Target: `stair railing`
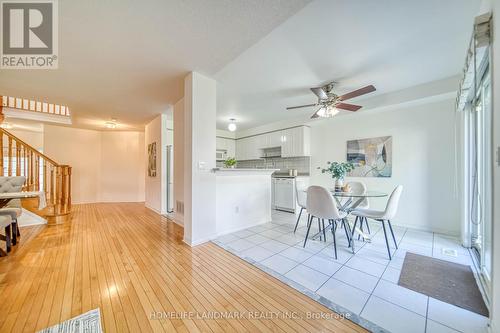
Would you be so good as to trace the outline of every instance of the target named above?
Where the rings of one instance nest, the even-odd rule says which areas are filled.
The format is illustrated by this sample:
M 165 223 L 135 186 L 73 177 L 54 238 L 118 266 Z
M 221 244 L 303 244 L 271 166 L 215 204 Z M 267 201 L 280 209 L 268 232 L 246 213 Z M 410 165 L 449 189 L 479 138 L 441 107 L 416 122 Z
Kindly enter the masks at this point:
M 69 216 L 71 209 L 71 167 L 68 165 L 59 164 L 33 147 L 4 129 L 0 128 L 0 166 L 0 176 L 25 176 L 26 180 L 23 190 L 30 191 L 44 191 L 47 202 L 47 207 L 42 214 L 47 218 L 49 224 L 55 224 L 60 223 Z

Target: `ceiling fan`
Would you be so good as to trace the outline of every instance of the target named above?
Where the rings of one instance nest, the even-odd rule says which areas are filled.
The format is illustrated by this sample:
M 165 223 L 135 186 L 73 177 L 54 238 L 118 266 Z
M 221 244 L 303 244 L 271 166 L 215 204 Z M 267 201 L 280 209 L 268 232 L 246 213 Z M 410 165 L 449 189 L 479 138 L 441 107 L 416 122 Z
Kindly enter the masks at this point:
M 377 89 L 372 85 L 369 85 L 340 96 L 332 92 L 335 82 L 331 82 L 321 87 L 311 88 L 310 89 L 318 98 L 318 103 L 285 108 L 289 110 L 301 108 L 318 106 L 320 107 L 310 118 L 326 117 L 324 118 L 332 117 L 339 113 L 339 109 L 350 111 L 358 111 L 362 106 L 352 104 L 344 103 L 346 100 L 366 94 L 371 93 Z

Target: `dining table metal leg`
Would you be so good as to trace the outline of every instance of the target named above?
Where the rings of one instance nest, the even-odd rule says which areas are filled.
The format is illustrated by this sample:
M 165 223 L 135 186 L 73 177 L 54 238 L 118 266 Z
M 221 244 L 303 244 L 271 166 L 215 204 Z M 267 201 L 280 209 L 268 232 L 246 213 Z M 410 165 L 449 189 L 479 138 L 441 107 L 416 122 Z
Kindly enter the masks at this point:
M 337 221 L 333 220 L 334 226 L 331 228 L 333 239 L 334 253 L 336 261 L 337 259 L 337 255 L 336 238 L 335 231 L 337 227 Z
M 348 224 L 348 221 L 344 218 L 343 220 L 342 218 L 342 222 L 341 226 L 342 225 L 345 232 L 346 237 L 348 241 L 349 247 L 351 246 L 350 233 L 351 232 L 347 229 L 350 228 L 345 224 Z
M 369 225 L 368 220 L 365 216 L 363 219 L 364 219 L 365 223 L 368 233 L 368 234 L 372 234 L 371 233 Z
M 361 217 L 357 216 L 355 221 L 355 225 L 358 220 L 360 221 L 360 227 L 359 227 L 362 233 L 363 231 L 364 233 L 363 225 L 364 219 Z M 358 235 L 357 239 L 359 240 L 361 239 L 361 235 L 359 232 Z

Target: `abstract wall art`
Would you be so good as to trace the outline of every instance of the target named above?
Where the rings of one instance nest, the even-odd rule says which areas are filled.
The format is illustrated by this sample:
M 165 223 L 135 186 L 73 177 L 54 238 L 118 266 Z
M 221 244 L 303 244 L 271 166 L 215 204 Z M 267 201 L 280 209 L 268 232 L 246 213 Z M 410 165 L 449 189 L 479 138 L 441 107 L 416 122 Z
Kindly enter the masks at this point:
M 148 145 L 148 176 L 151 177 L 156 177 L 156 142 L 154 142 Z
M 351 177 L 392 177 L 392 136 L 371 138 L 347 141 L 347 162 L 351 162 L 355 165 L 355 169 L 347 175 Z

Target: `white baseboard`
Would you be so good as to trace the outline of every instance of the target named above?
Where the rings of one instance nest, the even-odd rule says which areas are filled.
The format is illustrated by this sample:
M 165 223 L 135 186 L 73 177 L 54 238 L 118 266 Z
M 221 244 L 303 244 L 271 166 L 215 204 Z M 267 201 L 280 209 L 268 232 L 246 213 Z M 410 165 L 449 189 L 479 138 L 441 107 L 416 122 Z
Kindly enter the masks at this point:
M 145 207 L 153 211 L 158 214 L 162 215 L 160 211 L 155 208 L 151 206 L 146 203 L 145 202 Z
M 183 242 L 188 245 L 192 247 L 211 241 L 211 240 L 216 238 L 218 236 L 215 234 L 213 235 L 202 239 L 194 240 L 194 241 L 188 238 L 184 237 Z

